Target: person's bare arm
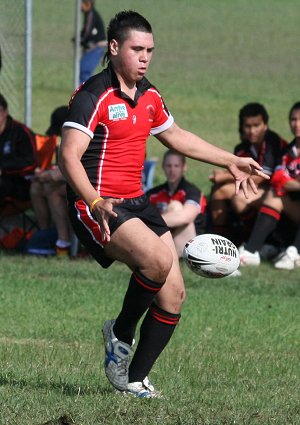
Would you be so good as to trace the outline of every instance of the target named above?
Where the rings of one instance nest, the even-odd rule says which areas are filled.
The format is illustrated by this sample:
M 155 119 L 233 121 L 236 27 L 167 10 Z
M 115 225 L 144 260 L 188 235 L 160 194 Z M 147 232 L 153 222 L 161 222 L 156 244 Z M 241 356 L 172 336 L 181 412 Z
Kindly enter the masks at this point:
M 211 144 L 194 134 L 181 128 L 174 123 L 170 128 L 155 136 L 166 146 L 171 149 L 178 151 L 186 156 L 194 159 L 226 168 L 232 175 L 235 181 L 235 189 L 236 195 L 241 188 L 246 198 L 249 196 L 249 188 L 255 193 L 257 193 L 257 188 L 252 176 L 259 176 L 266 179 L 270 178 L 262 171 L 262 167 L 252 158 L 237 157 L 231 153 Z
M 99 198 L 99 195 L 89 180 L 86 172 L 81 162 L 81 158 L 90 143 L 90 137 L 82 131 L 72 128 L 64 128 L 62 134 L 62 139 L 60 148 L 59 165 L 62 173 L 76 194 L 77 194 L 83 199 L 86 204 L 90 206 L 95 199 Z M 110 241 L 110 232 L 108 224 L 109 216 L 114 216 L 118 215 L 113 210 L 113 206 L 122 203 L 123 199 L 108 198 L 100 200 L 94 206 L 93 213 L 100 225 L 103 237 Z
M 199 211 L 200 207 L 190 203 L 185 203 L 180 211 L 167 211 L 163 213 L 162 212 L 162 216 L 168 226 L 168 227 L 173 228 L 183 226 L 188 224 L 194 222 L 194 221 L 199 213 Z
M 300 191 L 300 181 L 299 181 L 295 179 L 288 181 L 284 186 L 284 190 L 286 190 L 288 192 Z

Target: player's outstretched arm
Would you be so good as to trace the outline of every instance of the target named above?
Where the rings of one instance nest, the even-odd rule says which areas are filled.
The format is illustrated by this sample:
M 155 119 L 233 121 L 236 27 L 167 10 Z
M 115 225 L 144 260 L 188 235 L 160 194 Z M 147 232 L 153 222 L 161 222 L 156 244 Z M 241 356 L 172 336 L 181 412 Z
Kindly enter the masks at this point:
M 256 175 L 269 180 L 269 176 L 264 173 L 261 166 L 252 158 L 245 158 L 239 157 L 206 141 L 195 134 L 181 128 L 176 123 L 175 122 L 170 128 L 156 136 L 162 143 L 170 149 L 173 149 L 188 157 L 225 168 L 231 173 L 235 181 L 236 194 L 241 189 L 247 199 L 249 196 L 249 189 L 255 193 L 257 193 L 257 187 L 252 177 Z

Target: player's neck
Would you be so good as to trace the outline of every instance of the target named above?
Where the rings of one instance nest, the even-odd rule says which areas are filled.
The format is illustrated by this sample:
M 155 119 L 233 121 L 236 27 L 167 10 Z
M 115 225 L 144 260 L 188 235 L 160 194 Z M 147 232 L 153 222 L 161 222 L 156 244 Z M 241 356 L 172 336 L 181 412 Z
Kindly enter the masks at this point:
M 134 100 L 137 88 L 136 83 L 136 81 L 128 80 L 123 77 L 119 72 L 115 71 L 120 84 L 121 91 Z
M 131 88 L 126 85 L 121 85 L 121 89 L 123 93 L 124 93 L 129 97 L 134 100 L 137 88 L 135 84 L 132 88 L 131 86 Z

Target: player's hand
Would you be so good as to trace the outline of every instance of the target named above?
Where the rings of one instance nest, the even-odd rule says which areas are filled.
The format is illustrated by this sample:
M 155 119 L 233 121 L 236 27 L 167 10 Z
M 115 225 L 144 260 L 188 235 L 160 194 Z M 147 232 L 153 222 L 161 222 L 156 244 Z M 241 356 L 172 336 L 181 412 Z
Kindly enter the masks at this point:
M 239 194 L 238 193 L 240 189 L 243 191 L 245 198 L 249 198 L 249 188 L 255 195 L 258 191 L 257 186 L 252 177 L 255 176 L 259 176 L 267 180 L 271 178 L 268 175 L 264 173 L 262 168 L 253 158 L 247 157 L 236 157 L 236 161 L 228 166 L 229 171 L 235 179 L 235 194 Z
M 122 203 L 124 199 L 122 198 L 119 199 L 115 198 L 105 198 L 96 203 L 92 213 L 94 217 L 98 222 L 100 226 L 101 231 L 102 239 L 108 242 L 110 241 L 110 229 L 108 223 L 109 217 L 117 217 L 117 213 L 113 209 L 113 207 L 118 205 Z

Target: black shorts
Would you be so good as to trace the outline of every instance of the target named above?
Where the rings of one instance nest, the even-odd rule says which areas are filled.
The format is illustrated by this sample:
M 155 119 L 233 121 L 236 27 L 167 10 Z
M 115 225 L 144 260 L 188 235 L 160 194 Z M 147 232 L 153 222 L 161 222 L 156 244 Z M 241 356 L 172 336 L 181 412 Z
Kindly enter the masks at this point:
M 81 200 L 69 204 L 69 212 L 70 220 L 74 229 L 75 233 L 80 241 L 86 248 L 89 252 L 104 269 L 108 267 L 115 261 L 105 255 L 104 248 L 106 241 L 102 240 L 100 228 L 98 223 L 91 214 L 88 206 Z M 133 218 L 138 218 L 150 229 L 157 235 L 160 236 L 170 230 L 158 211 L 150 204 L 146 194 L 139 197 L 130 199 L 125 199 L 121 205 L 114 207 L 114 210 L 119 216 L 109 218 L 109 224 L 111 235 L 125 222 Z

